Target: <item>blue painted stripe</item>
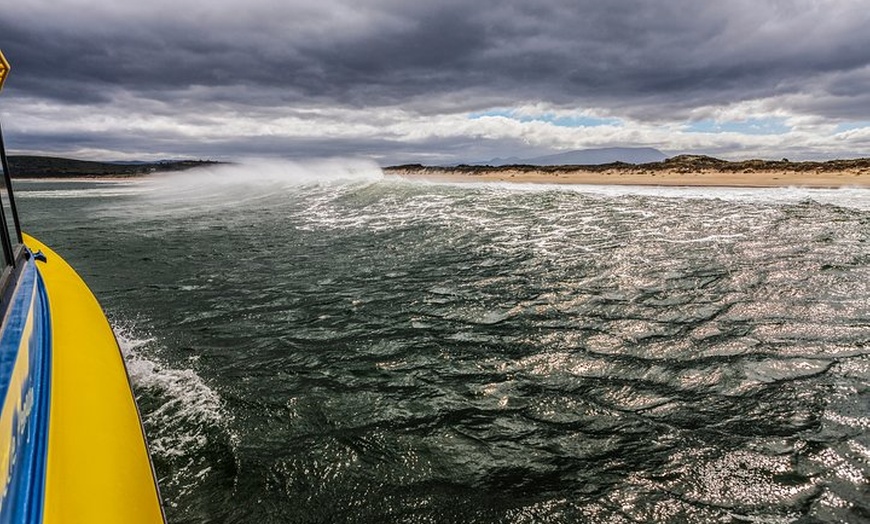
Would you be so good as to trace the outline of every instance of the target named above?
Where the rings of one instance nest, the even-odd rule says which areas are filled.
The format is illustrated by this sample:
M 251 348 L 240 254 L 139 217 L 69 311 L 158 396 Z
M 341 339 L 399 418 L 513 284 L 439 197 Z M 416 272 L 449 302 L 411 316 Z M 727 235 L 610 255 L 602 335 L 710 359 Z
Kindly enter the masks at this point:
M 0 435 L 0 440 L 8 446 L 10 457 L 5 479 L 0 479 L 3 484 L 0 502 L 0 523 L 38 523 L 42 521 L 43 510 L 49 422 L 51 375 L 51 330 L 48 300 L 44 284 L 32 261 L 28 261 L 22 271 L 0 340 L 3 368 L 0 372 L 2 383 L 2 416 L 12 418 L 10 434 Z
M 37 273 L 36 286 L 37 290 L 33 312 L 35 322 L 31 345 L 31 358 L 39 370 L 39 379 L 34 381 L 35 389 L 33 415 L 34 421 L 30 434 L 33 444 L 33 460 L 31 468 L 31 490 L 26 522 L 41 523 L 43 514 L 47 458 L 51 387 L 51 356 L 52 342 L 49 303 L 45 285 L 41 275 Z
M 32 263 L 28 262 L 19 277 L 18 284 L 11 301 L 8 311 L 4 320 L 2 336 L 0 336 L 0 407 L 4 404 L 7 394 L 12 373 L 17 360 L 20 343 L 24 328 L 31 309 L 31 300 L 36 272 Z

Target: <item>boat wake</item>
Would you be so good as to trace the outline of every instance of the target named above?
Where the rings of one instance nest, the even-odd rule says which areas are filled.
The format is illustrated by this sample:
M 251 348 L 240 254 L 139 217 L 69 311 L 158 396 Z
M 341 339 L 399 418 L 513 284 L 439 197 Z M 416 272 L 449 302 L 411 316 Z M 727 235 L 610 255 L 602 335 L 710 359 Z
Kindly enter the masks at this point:
M 218 393 L 207 385 L 193 369 L 180 369 L 165 365 L 153 356 L 157 342 L 155 338 L 140 338 L 132 334 L 131 330 L 115 328 L 115 333 L 123 354 L 136 399 L 140 409 L 149 447 L 166 504 L 175 507 L 188 505 L 184 498 L 193 492 L 208 488 L 208 484 L 233 482 L 236 473 L 235 452 L 237 440 L 230 427 L 231 417 L 225 409 Z

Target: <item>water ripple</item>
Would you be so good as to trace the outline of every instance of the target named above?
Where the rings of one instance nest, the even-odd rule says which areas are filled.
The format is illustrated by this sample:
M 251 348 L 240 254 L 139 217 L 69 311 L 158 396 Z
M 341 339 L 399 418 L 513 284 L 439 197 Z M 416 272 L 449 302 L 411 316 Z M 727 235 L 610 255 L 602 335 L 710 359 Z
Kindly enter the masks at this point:
M 870 206 L 867 191 L 665 190 L 430 185 L 366 176 L 349 181 L 285 183 L 271 175 L 261 185 L 229 181 L 245 198 L 230 201 L 222 191 L 209 191 L 193 206 L 176 205 L 196 196 L 196 176 L 181 194 L 96 189 L 92 198 L 45 186 L 53 213 L 35 210 L 37 232 L 70 256 L 111 312 L 140 322 L 158 341 L 164 377 L 198 402 L 178 403 L 168 389 L 140 380 L 151 439 L 160 444 L 158 471 L 165 480 L 170 518 L 178 521 L 387 522 L 629 522 L 791 521 L 858 522 L 870 512 L 870 420 Z M 41 202 L 36 190 L 21 202 L 23 208 Z M 206 459 L 222 466 L 206 472 Z

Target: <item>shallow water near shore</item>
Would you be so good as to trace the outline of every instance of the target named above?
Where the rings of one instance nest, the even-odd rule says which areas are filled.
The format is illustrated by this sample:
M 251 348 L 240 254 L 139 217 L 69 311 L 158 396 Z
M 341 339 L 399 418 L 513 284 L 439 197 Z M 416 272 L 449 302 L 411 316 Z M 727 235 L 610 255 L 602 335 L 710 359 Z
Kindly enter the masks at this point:
M 359 163 L 250 164 L 119 182 L 16 182 L 23 228 L 65 256 L 91 286 L 117 329 L 143 415 L 170 522 L 794 522 L 862 522 L 870 518 L 870 190 L 730 190 L 429 184 L 384 177 L 376 167 Z

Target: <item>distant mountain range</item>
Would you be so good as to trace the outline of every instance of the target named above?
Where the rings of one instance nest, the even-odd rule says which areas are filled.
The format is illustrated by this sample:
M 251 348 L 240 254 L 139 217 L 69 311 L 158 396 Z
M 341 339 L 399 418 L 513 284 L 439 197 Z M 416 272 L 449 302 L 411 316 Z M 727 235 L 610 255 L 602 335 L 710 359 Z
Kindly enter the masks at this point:
M 556 154 L 527 158 L 510 157 L 506 158 L 497 158 L 484 162 L 478 162 L 470 165 L 487 165 L 491 166 L 524 165 L 551 166 L 558 165 L 599 165 L 620 162 L 630 164 L 641 164 L 664 161 L 668 156 L 656 149 L 647 147 L 641 148 L 624 148 L 614 147 L 607 148 L 575 150 Z

